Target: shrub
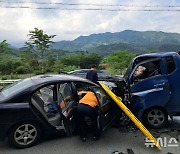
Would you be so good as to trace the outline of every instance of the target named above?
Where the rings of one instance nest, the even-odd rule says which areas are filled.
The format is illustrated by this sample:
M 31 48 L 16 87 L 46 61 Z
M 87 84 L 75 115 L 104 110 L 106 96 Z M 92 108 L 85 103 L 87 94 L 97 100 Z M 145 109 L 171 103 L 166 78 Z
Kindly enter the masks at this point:
M 27 68 L 23 66 L 18 66 L 15 71 L 18 73 L 16 74 L 23 74 L 27 73 Z

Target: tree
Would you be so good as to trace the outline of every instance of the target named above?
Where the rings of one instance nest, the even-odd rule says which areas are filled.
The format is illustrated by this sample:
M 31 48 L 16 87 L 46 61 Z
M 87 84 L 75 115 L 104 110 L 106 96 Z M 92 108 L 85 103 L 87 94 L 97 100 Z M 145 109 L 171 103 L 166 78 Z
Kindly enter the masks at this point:
M 18 57 L 14 54 L 13 55 L 13 51 L 12 53 L 13 49 L 9 48 L 9 46 L 6 40 L 2 40 L 4 41 L 0 42 L 0 74 L 2 74 L 2 75 L 15 73 L 16 66 L 17 67 L 21 65 L 20 58 Z
M 61 57 L 60 59 L 62 63 L 66 66 L 71 65 L 82 68 L 90 68 L 92 64 L 94 64 L 98 66 L 100 63 L 101 59 L 100 55 L 93 53 L 74 53 L 70 54 L 67 54 Z
M 25 49 L 20 51 L 20 55 L 22 63 L 23 68 L 24 67 L 27 67 L 27 72 L 30 73 L 35 72 L 33 71 L 38 71 L 39 69 L 39 64 L 38 60 L 37 55 L 28 48 L 29 49 Z
M 34 50 L 35 51 L 40 53 L 41 61 L 41 65 L 42 73 L 44 73 L 44 53 L 48 51 L 49 48 L 51 43 L 55 43 L 52 41 L 51 40 L 57 35 L 49 35 L 45 33 L 44 32 L 43 30 L 36 28 L 33 29 L 35 30 L 30 30 L 28 36 L 30 36 L 29 40 L 25 43 L 25 46 Z
M 106 60 L 105 60 L 108 64 L 109 65 L 114 69 L 122 74 L 122 73 L 129 65 L 131 61 L 135 56 L 135 54 L 127 51 L 116 51 L 115 53 L 110 56 L 106 57 Z
M 3 59 L 0 60 L 0 74 L 11 74 L 16 73 L 16 68 L 22 65 L 21 64 L 20 58 L 16 57 L 12 55 L 7 55 L 9 54 L 5 55 L 4 54 Z
M 1 54 L 0 59 L 4 57 L 2 56 L 9 54 L 7 55 L 12 54 L 12 51 L 14 49 L 9 48 L 9 46 L 6 40 L 2 40 L 4 41 L 0 42 L 0 52 Z
M 8 49 L 8 44 L 6 40 L 3 40 L 0 44 L 0 52 L 2 53 L 7 51 Z

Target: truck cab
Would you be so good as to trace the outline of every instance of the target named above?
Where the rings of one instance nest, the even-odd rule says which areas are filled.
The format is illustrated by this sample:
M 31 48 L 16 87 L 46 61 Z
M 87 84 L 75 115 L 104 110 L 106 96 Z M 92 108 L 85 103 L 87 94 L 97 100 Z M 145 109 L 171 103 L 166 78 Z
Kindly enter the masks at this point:
M 133 112 L 148 126 L 152 128 L 161 128 L 167 123 L 168 119 L 168 114 L 172 118 L 173 116 L 180 115 L 180 84 L 180 55 L 175 52 L 164 52 L 159 53 L 145 54 L 135 57 L 132 61 L 123 78 L 123 86 L 124 96 L 128 96 L 128 100 L 130 103 L 130 107 Z M 145 68 L 142 76 L 138 78 L 137 75 L 137 70 L 141 67 Z

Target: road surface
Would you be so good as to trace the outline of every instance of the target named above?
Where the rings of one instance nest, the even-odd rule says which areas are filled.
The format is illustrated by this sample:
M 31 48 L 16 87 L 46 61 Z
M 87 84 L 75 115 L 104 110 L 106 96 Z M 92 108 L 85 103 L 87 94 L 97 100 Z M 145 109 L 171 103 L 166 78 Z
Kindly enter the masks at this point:
M 121 152 L 125 154 L 128 154 L 127 149 L 131 149 L 136 154 L 152 154 L 156 153 L 161 154 L 179 154 L 180 148 L 180 144 L 178 140 L 180 137 L 180 123 L 178 120 L 172 123 L 171 123 L 165 128 L 158 130 L 150 130 L 154 136 L 162 139 L 161 141 L 164 146 L 161 151 L 154 147 L 146 147 L 145 143 L 147 143 L 143 134 L 138 130 L 134 127 L 130 126 L 127 127 L 113 128 L 108 129 L 101 137 L 99 141 L 93 141 L 90 136 L 85 143 L 80 141 L 78 136 L 73 136 L 72 138 L 68 138 L 65 134 L 57 134 L 49 137 L 45 139 L 38 144 L 32 147 L 25 149 L 17 149 L 8 146 L 7 142 L 0 142 L 0 154 L 111 154 L 113 153 L 117 154 Z M 167 144 L 171 141 L 171 146 Z M 177 143 L 173 142 L 177 140 Z M 168 143 L 165 143 L 165 139 L 166 141 Z

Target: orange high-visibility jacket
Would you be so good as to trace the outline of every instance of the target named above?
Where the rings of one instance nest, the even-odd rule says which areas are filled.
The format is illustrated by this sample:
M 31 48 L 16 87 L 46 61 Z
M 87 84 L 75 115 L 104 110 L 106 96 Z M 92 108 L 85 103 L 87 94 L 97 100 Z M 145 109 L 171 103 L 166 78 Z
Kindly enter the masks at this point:
M 93 92 L 89 91 L 84 93 L 86 93 L 86 95 L 81 99 L 80 99 L 79 103 L 86 104 L 92 107 L 94 107 L 98 106 L 98 102 L 97 98 Z

